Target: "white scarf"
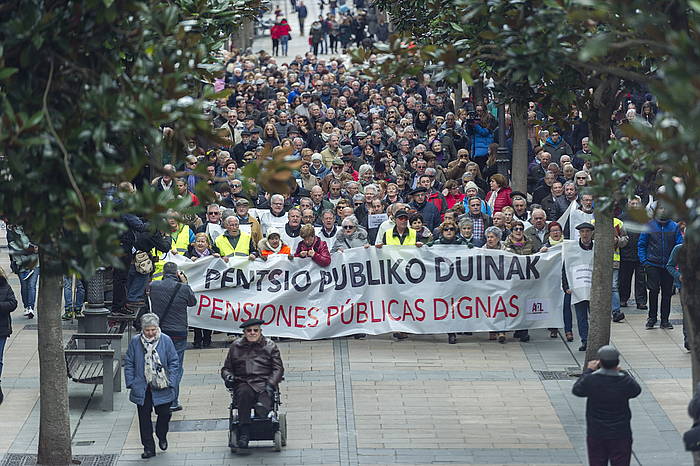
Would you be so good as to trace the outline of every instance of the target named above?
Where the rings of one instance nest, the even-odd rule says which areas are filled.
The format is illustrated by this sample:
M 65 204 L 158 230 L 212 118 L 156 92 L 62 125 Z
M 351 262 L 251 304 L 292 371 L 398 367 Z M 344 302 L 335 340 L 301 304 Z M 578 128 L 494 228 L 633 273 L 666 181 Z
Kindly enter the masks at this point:
M 162 364 L 158 353 L 156 349 L 158 343 L 160 339 L 160 330 L 158 330 L 156 336 L 149 340 L 142 333 L 140 339 L 145 351 L 145 359 L 144 374 L 148 385 L 155 389 L 166 389 L 169 385 L 169 381 L 165 369 Z

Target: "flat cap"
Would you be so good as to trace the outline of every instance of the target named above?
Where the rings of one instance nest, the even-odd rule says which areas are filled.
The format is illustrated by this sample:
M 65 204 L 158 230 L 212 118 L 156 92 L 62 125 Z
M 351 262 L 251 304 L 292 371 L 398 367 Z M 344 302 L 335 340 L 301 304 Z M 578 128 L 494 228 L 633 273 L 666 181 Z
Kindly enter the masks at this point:
M 239 328 L 246 329 L 244 328 L 250 327 L 256 325 L 260 325 L 264 324 L 264 321 L 260 319 L 254 318 L 247 320 L 240 324 Z

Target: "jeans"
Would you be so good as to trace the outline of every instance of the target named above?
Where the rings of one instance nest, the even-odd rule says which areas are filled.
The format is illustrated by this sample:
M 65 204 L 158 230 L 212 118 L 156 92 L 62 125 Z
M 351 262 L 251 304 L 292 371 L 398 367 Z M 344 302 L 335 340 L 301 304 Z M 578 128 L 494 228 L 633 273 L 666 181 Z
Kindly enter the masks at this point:
M 614 314 L 620 312 L 620 300 L 619 285 L 618 287 L 619 281 L 619 269 L 613 269 L 612 286 L 612 313 Z
M 151 388 L 149 386 L 146 391 L 144 402 L 143 406 L 137 405 L 139 423 L 139 427 L 141 440 L 144 450 L 148 451 L 155 452 L 155 443 L 153 437 L 153 426 L 151 418 L 151 412 L 155 410 L 157 417 L 155 432 L 159 440 L 166 440 L 167 435 L 169 428 L 169 423 L 171 416 L 170 407 L 172 403 L 167 403 L 155 406 L 153 405 Z
M 589 311 L 590 301 L 586 300 L 578 303 L 574 304 L 577 320 L 578 330 L 580 338 L 582 342 L 587 342 L 588 332 L 588 315 Z
M 141 274 L 136 271 L 134 264 L 131 264 L 128 269 L 126 285 L 127 289 L 127 303 L 143 302 L 145 299 L 145 289 L 149 276 L 147 275 Z
M 649 307 L 648 318 L 654 321 L 657 321 L 657 314 L 659 310 L 659 301 L 658 296 L 661 292 L 660 318 L 661 322 L 667 322 L 670 314 L 670 307 L 673 288 L 673 278 L 664 268 L 652 266 L 645 266 L 647 287 L 649 291 L 648 297 L 649 299 Z
M 24 308 L 27 309 L 29 308 L 34 309 L 35 307 L 37 290 L 37 286 L 40 270 L 39 266 L 30 271 L 23 271 L 19 273 L 21 289 L 21 296 Z
M 177 376 L 177 380 L 181 381 L 184 371 L 184 360 L 185 350 L 187 346 L 187 338 L 173 338 L 171 337 L 177 353 L 179 360 L 179 368 Z M 172 406 L 179 406 L 179 387 L 180 383 L 179 382 L 175 388 L 175 398 L 173 402 L 172 401 Z
M 288 48 L 289 36 L 286 36 L 286 35 L 281 38 L 280 37 L 280 41 L 282 49 L 282 54 L 285 56 L 287 56 L 288 52 Z
M 85 300 L 85 289 L 83 281 L 79 279 L 66 276 L 63 281 L 64 303 L 64 311 L 67 312 L 76 311 L 74 312 L 80 311 Z M 75 302 L 73 300 L 72 284 L 74 279 L 75 281 Z
M 644 269 L 638 261 L 620 261 L 619 277 L 619 289 L 621 302 L 625 303 L 630 299 L 632 288 L 632 278 L 634 275 L 634 297 L 637 306 L 647 304 L 647 290 Z
M 0 376 L 1 378 L 3 366 L 3 362 L 4 348 L 8 337 L 0 337 Z
M 571 300 L 571 295 L 566 293 L 564 295 L 563 311 L 564 325 L 564 332 L 572 332 L 572 323 Z

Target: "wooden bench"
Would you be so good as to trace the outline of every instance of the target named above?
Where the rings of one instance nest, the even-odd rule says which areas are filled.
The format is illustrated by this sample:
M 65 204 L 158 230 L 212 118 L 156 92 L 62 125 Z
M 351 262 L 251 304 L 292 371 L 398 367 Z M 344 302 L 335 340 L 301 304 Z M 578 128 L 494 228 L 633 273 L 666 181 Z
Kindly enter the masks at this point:
M 121 392 L 121 342 L 122 334 L 109 333 L 103 334 L 73 334 L 64 349 L 68 377 L 78 383 L 98 385 L 103 385 L 102 411 L 113 411 L 113 392 Z M 112 348 L 105 344 L 106 348 L 96 349 L 85 349 L 81 343 L 86 340 L 106 340 L 110 342 L 115 339 L 120 341 Z

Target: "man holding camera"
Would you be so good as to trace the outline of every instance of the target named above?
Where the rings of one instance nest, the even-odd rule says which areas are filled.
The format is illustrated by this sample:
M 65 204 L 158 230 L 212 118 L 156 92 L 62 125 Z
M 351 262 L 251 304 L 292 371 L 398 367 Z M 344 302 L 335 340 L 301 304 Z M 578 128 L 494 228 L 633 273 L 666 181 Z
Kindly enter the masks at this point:
M 629 399 L 637 397 L 641 392 L 641 388 L 634 378 L 619 368 L 619 352 L 609 344 L 598 350 L 598 360 L 589 361 L 588 366 L 573 386 L 572 393 L 577 396 L 588 398 L 586 408 L 588 458 L 590 466 L 607 466 L 609 461 L 611 466 L 626 466 L 630 464 L 632 448 L 631 413 L 629 406 Z
M 239 425 L 238 448 L 247 448 L 250 437 L 251 411 L 254 407 L 257 417 L 266 417 L 272 408 L 275 392 L 284 375 L 284 368 L 278 347 L 272 340 L 263 336 L 261 326 L 265 322 L 260 319 L 248 319 L 240 325 L 244 332 L 244 337 L 233 342 L 229 349 L 221 374 L 228 388 L 234 388 L 238 411 Z
M 151 311 L 159 316 L 161 331 L 170 337 L 173 342 L 179 358 L 179 368 L 180 374 L 173 380 L 182 380 L 184 353 L 187 345 L 188 325 L 188 317 L 187 308 L 196 304 L 196 299 L 191 288 L 187 283 L 187 279 L 183 272 L 178 270 L 177 265 L 173 262 L 167 262 L 163 267 L 163 280 L 152 281 L 149 295 Z M 179 411 L 183 409 L 179 401 L 179 384 L 175 389 L 175 399 L 171 405 L 171 411 Z

